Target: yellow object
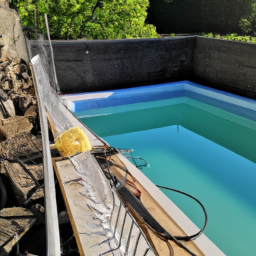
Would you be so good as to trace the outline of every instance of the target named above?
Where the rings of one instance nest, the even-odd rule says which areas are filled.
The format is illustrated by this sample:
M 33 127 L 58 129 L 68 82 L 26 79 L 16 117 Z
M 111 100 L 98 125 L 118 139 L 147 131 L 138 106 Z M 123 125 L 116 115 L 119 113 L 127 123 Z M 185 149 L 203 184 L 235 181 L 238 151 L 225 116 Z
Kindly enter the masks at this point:
M 88 138 L 84 131 L 80 128 L 78 127 L 74 127 L 70 129 L 57 136 L 55 140 L 55 144 L 57 149 L 63 157 L 68 157 L 73 155 L 91 150 L 92 148 Z

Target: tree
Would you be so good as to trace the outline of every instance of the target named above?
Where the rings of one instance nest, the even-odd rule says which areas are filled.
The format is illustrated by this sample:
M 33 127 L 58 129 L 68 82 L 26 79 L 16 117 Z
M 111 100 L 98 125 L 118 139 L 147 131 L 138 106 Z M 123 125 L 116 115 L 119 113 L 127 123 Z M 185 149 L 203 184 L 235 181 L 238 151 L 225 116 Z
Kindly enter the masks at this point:
M 252 13 L 248 17 L 241 19 L 240 24 L 239 24 L 242 29 L 247 35 L 251 35 L 255 36 L 256 34 L 256 0 L 253 0 L 252 3 Z
M 44 33 L 46 33 L 44 18 L 44 12 L 48 15 L 50 29 L 52 39 L 76 39 L 80 38 L 97 39 L 110 39 L 133 38 L 154 37 L 158 37 L 155 27 L 153 25 L 145 24 L 145 20 L 147 15 L 146 11 L 149 5 L 149 0 L 105 0 L 104 3 L 99 0 L 54 0 L 16 0 L 16 3 L 13 3 L 13 7 L 18 9 L 22 22 L 25 27 L 35 27 L 34 16 L 35 9 L 36 12 L 38 28 Z

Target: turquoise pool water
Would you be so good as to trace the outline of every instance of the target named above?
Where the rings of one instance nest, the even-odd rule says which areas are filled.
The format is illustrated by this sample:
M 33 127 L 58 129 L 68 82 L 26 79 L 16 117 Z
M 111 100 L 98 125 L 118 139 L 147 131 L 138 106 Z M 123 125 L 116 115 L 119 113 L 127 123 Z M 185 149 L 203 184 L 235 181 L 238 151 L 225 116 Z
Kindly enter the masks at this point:
M 205 233 L 226 255 L 254 255 L 256 251 L 255 235 L 256 223 L 256 123 L 252 121 L 212 106 L 184 97 L 165 100 L 90 110 L 79 115 L 81 119 L 86 125 L 103 138 L 112 146 L 119 148 L 134 148 L 134 156 L 140 156 L 148 161 L 149 167 L 142 170 L 145 175 L 151 179 L 153 183 L 178 189 L 195 196 L 204 204 L 209 216 L 208 226 Z M 173 192 L 163 191 L 198 227 L 202 227 L 204 219 L 203 213 L 198 205 L 190 199 Z

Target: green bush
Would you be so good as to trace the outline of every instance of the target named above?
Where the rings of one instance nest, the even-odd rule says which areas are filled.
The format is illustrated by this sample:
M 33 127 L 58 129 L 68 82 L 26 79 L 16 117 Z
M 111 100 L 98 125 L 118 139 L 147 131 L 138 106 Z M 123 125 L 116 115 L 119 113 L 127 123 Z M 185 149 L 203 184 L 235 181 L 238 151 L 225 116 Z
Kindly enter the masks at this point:
M 238 36 L 238 35 L 234 33 L 232 34 L 228 34 L 224 36 L 221 36 L 218 34 L 213 35 L 213 33 L 205 34 L 207 33 L 201 33 L 201 36 L 209 37 L 218 39 L 222 39 L 235 41 L 246 42 L 252 43 L 256 43 L 256 37 L 246 36 Z
M 149 5 L 149 0 L 104 0 L 104 2 L 97 0 L 53 0 L 12 0 L 11 4 L 13 8 L 18 10 L 21 18 L 22 24 L 25 28 L 35 28 L 34 17 L 34 11 L 36 8 L 37 26 L 40 31 L 45 34 L 46 32 L 44 17 L 45 12 L 48 16 L 49 25 L 52 39 L 77 39 L 81 38 L 96 39 L 110 39 L 133 38 L 150 38 L 159 37 L 154 26 L 144 23 L 147 15 L 146 11 Z
M 207 33 L 209 34 L 202 33 L 202 36 L 207 37 L 213 38 L 214 37 L 213 33 Z
M 252 35 L 250 34 L 256 35 L 256 0 L 252 0 L 252 14 L 248 17 L 241 19 L 239 25 L 245 33 L 245 34 L 249 35 L 248 34 Z

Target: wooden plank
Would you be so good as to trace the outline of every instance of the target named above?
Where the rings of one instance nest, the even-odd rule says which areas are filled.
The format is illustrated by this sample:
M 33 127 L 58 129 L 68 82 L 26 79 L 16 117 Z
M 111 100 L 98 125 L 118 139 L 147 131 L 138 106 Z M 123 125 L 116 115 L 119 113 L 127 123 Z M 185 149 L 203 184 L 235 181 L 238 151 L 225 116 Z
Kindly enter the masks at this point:
M 34 224 L 36 222 L 36 218 L 34 216 L 30 211 L 24 208 L 18 207 L 15 207 L 11 208 L 6 208 L 0 211 L 0 224 L 1 228 L 0 233 L 0 246 L 4 244 L 10 239 L 11 239 L 2 249 L 2 251 L 0 248 L 0 256 L 4 256 L 8 254 L 12 249 L 15 244 L 21 239 Z M 22 229 L 20 233 L 18 233 L 15 237 L 15 233 L 16 235 L 18 229 Z
M 106 239 L 104 231 L 102 227 L 96 224 L 95 220 L 95 214 L 88 206 L 88 199 L 82 195 L 85 188 L 78 182 L 82 180 L 75 171 L 72 163 L 70 160 L 66 160 L 58 161 L 58 159 L 53 159 L 53 164 L 57 178 L 59 182 L 62 194 L 64 198 L 65 203 L 76 240 L 80 255 L 84 256 L 95 255 L 99 255 L 104 252 L 109 250 L 108 242 L 103 244 L 103 245 L 91 248 L 90 247 L 101 242 Z

